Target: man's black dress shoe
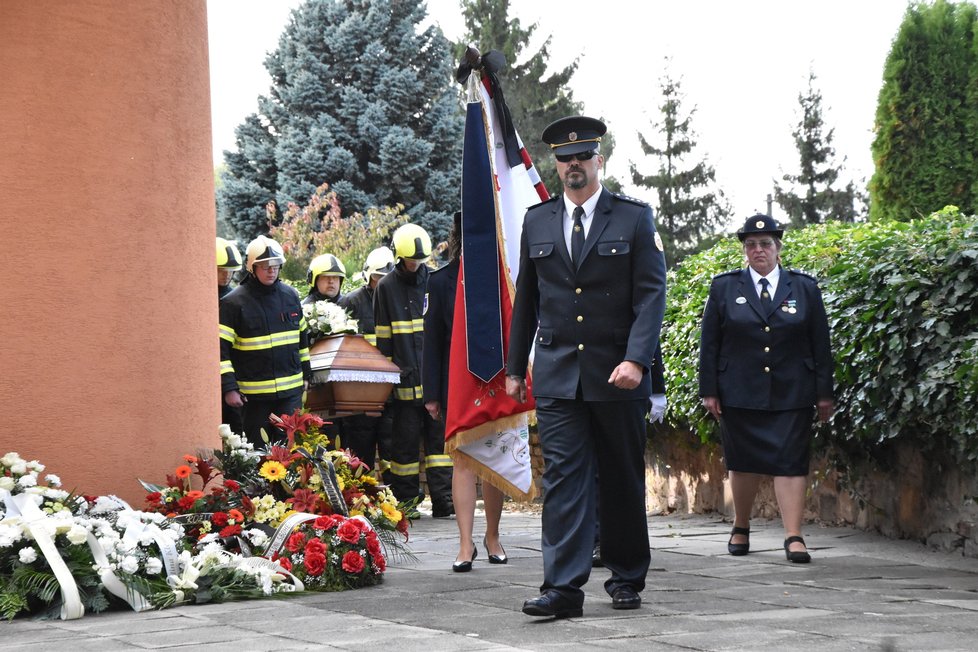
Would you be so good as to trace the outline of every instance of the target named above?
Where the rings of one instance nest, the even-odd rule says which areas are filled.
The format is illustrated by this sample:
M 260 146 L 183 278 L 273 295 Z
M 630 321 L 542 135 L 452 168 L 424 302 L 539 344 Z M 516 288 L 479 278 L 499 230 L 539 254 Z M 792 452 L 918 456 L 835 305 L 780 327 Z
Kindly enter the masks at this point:
M 592 556 L 592 567 L 603 567 L 604 565 L 601 554 L 601 550 L 600 543 L 596 543 L 593 549 Z
M 562 618 L 580 617 L 584 614 L 582 607 L 575 605 L 556 591 L 547 591 L 539 596 L 525 601 L 522 609 L 523 613 L 532 616 Z
M 616 588 L 612 595 L 612 605 L 613 609 L 638 609 L 641 605 L 641 598 L 635 590 L 627 586 Z

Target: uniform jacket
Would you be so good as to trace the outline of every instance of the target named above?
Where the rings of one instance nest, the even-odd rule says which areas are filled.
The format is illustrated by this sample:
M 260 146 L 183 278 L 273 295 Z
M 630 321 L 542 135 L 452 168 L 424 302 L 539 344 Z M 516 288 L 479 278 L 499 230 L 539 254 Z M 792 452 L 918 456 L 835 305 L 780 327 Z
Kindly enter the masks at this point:
M 410 401 L 421 405 L 422 399 L 421 368 L 423 340 L 423 305 L 429 273 L 428 267 L 422 264 L 416 273 L 407 272 L 399 262 L 393 271 L 384 276 L 378 283 L 374 293 L 374 309 L 376 344 L 378 349 L 401 369 L 401 382 L 395 387 L 394 398 L 399 401 Z
M 353 319 L 357 320 L 359 333 L 364 334 L 365 338 L 372 344 L 376 344 L 375 329 L 375 322 L 373 310 L 373 302 L 374 290 L 366 284 L 339 298 L 338 305 L 348 311 Z
M 779 283 L 769 311 L 763 310 L 749 270 L 745 269 L 717 275 L 712 282 L 702 324 L 700 359 L 700 396 L 717 396 L 723 406 L 763 410 L 787 410 L 811 407 L 820 399 L 831 399 L 833 395 L 833 363 L 827 318 L 820 291 L 814 278 L 799 271 L 781 269 Z
M 449 361 L 457 282 L 460 264 L 456 259 L 433 273 L 429 277 L 424 318 L 424 337 L 422 377 L 424 402 L 440 401 L 443 411 L 447 404 Z
M 602 189 L 577 270 L 572 265 L 563 234 L 564 202 L 559 196 L 530 208 L 524 218 L 520 264 L 511 328 L 507 374 L 525 376 L 530 345 L 534 343 L 533 393 L 538 396 L 573 400 L 580 384 L 584 401 L 607 401 L 649 398 L 651 391 L 649 372 L 657 345 L 665 304 L 665 258 L 656 240 L 651 208 L 646 204 Z M 624 360 L 634 361 L 646 369 L 641 385 L 632 390 L 622 390 L 607 382 L 612 370 Z
M 307 332 L 297 291 L 279 281 L 266 287 L 254 278 L 249 278 L 222 299 L 219 303 L 222 393 L 236 389 L 249 398 L 263 400 L 277 400 L 290 397 L 303 392 L 303 382 L 311 377 Z

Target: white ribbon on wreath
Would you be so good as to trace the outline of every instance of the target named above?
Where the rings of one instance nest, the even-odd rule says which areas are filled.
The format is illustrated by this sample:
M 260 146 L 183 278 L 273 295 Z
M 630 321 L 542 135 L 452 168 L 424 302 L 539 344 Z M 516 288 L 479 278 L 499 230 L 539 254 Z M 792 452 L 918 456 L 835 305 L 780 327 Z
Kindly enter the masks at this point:
M 27 494 L 12 495 L 8 490 L 0 490 L 0 499 L 5 505 L 6 516 L 4 520 L 20 524 L 24 531 L 30 534 L 41 551 L 59 584 L 62 597 L 60 616 L 62 620 L 78 619 L 84 615 L 85 610 L 80 597 L 77 585 L 69 569 L 58 551 L 54 540 L 57 533 L 57 528 L 51 516 L 44 513 L 33 501 L 32 497 Z

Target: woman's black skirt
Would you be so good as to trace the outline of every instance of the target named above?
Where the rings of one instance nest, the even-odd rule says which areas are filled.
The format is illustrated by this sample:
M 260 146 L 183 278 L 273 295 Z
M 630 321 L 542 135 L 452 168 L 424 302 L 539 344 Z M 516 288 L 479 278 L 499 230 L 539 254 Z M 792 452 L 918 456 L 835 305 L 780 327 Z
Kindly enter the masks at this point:
M 782 411 L 771 411 L 735 408 L 723 406 L 721 424 L 722 441 L 726 468 L 731 471 L 744 472 L 780 476 L 794 476 L 807 475 L 809 471 L 811 441 L 813 432 L 814 408 Z

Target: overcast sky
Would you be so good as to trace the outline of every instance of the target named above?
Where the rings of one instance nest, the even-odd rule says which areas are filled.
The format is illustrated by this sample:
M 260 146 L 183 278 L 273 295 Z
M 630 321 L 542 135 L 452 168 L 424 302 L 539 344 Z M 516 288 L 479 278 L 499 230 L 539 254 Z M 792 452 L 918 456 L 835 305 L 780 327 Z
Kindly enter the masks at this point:
M 902 0 L 758 0 L 754 1 L 688 0 L 603 0 L 513 0 L 511 10 L 524 24 L 539 23 L 537 44 L 551 34 L 551 62 L 559 67 L 578 57 L 580 66 L 571 83 L 575 99 L 583 102 L 586 114 L 604 118 L 615 135 L 617 149 L 608 163 L 608 172 L 627 182 L 629 161 L 635 161 L 646 174 L 654 172 L 653 160 L 642 160 L 636 132 L 654 137 L 652 122 L 658 120 L 659 84 L 666 56 L 670 56 L 672 77 L 682 78 L 686 109 L 697 108 L 692 123 L 700 144 L 699 153 L 715 166 L 718 184 L 729 194 L 738 222 L 756 210 L 763 210 L 774 178 L 797 169 L 797 155 L 790 132 L 798 120 L 798 93 L 804 89 L 810 65 L 817 75 L 827 127 L 834 128 L 838 158 L 847 157 L 845 179 L 868 180 L 872 173 L 870 142 L 883 65 L 908 3 Z M 234 128 L 255 109 L 257 95 L 267 93 L 270 81 L 262 63 L 267 52 L 275 48 L 296 0 L 208 0 L 214 152 L 215 165 L 222 161 L 222 150 L 234 148 Z M 429 14 L 451 40 L 462 37 L 463 27 L 457 0 L 428 0 Z M 654 203 L 651 192 L 625 184 L 626 192 Z M 525 141 L 540 136 L 521 133 Z M 477 44 L 485 51 L 494 44 Z

